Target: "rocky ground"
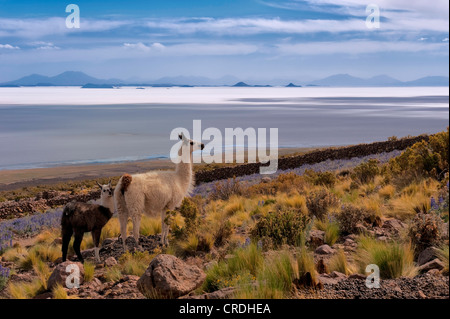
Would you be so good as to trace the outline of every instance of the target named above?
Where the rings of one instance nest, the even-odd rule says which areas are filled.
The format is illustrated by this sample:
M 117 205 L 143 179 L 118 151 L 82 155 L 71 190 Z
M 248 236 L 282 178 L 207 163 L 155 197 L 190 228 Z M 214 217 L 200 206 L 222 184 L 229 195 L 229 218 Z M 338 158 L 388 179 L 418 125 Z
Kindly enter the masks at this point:
M 213 299 L 232 298 L 236 288 L 231 287 L 210 293 L 202 294 L 195 289 L 200 287 L 205 277 L 205 272 L 211 262 L 200 256 L 183 260 L 170 255 L 161 254 L 154 258 L 146 272 L 141 278 L 134 276 L 124 276 L 118 281 L 108 282 L 105 277 L 105 273 L 109 267 L 115 266 L 123 252 L 121 239 L 111 238 L 103 241 L 100 251 L 100 256 L 103 263 L 97 264 L 93 280 L 87 283 L 82 283 L 80 288 L 66 289 L 69 296 L 73 295 L 83 299 L 136 299 L 145 298 L 143 293 L 149 289 L 153 291 L 152 296 L 160 298 L 177 297 L 185 299 Z M 316 288 L 307 288 L 293 284 L 293 291 L 292 298 L 313 299 L 389 299 L 393 298 L 408 299 L 449 299 L 449 277 L 441 273 L 443 265 L 435 256 L 433 248 L 426 249 L 418 256 L 418 263 L 421 274 L 413 278 L 404 278 L 381 280 L 379 288 L 366 288 L 366 276 L 361 274 L 346 275 L 335 271 L 330 273 L 320 270 L 339 249 L 343 250 L 351 261 L 351 255 L 357 248 L 357 243 L 353 234 L 345 237 L 331 247 L 323 243 L 324 235 L 321 231 L 315 230 L 310 233 L 307 244 L 315 248 L 314 253 L 316 266 L 320 273 L 318 278 L 320 283 Z M 383 220 L 380 226 L 372 227 L 367 230 L 380 240 L 392 240 L 406 227 L 401 221 L 394 219 Z M 161 250 L 160 241 L 160 234 L 155 236 L 140 237 L 139 246 L 132 237 L 127 238 L 126 243 L 129 251 L 150 251 Z M 60 259 L 51 265 L 53 273 L 49 280 L 49 288 L 53 285 L 52 281 L 65 282 L 64 270 L 67 263 L 76 263 L 76 259 L 73 255 L 72 260 L 62 264 Z M 22 271 L 11 276 L 10 280 L 31 282 L 34 277 L 33 271 Z M 84 258 L 93 261 L 94 251 L 90 249 L 82 252 Z M 34 298 L 40 299 L 52 298 L 51 292 L 47 291 Z M 8 298 L 5 288 L 0 294 L 0 298 Z M 0 262 L 3 267 L 11 267 L 10 263 Z M 294 247 L 284 247 L 294 251 Z M 266 254 L 274 253 L 270 251 Z

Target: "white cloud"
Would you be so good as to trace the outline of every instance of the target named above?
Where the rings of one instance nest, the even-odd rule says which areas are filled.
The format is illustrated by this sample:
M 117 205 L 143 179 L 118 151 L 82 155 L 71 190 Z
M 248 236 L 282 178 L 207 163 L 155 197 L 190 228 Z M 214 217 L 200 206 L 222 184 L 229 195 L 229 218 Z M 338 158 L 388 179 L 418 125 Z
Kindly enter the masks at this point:
M 347 54 L 365 54 L 385 52 L 410 52 L 433 51 L 437 51 L 446 48 L 447 45 L 440 43 L 424 43 L 401 41 L 397 42 L 377 41 L 370 41 L 361 40 L 357 41 L 350 41 L 340 42 L 338 46 L 335 42 L 313 42 L 297 44 L 283 44 L 277 45 L 278 52 L 283 55 L 314 55 Z
M 30 43 L 30 45 L 36 47 L 35 49 L 38 50 L 58 50 L 61 48 L 51 43 L 53 42 L 38 41 L 34 41 Z
M 20 47 L 11 45 L 9 44 L 0 44 L 0 49 L 16 50 L 20 49 Z
M 11 37 L 34 38 L 38 38 L 50 35 L 60 35 L 77 32 L 99 32 L 114 29 L 129 24 L 130 22 L 126 20 L 118 20 L 114 21 L 108 20 L 99 20 L 83 19 L 81 20 L 80 29 L 67 29 L 65 22 L 65 18 L 51 17 L 52 18 L 40 19 L 22 19 L 0 18 L 0 37 Z
M 444 42 L 449 42 L 449 38 L 445 38 L 441 41 Z
M 124 42 L 123 47 L 127 49 L 132 49 L 145 52 L 159 52 L 163 51 L 166 47 L 163 44 L 159 43 L 154 43 L 150 45 L 146 45 L 141 42 L 137 42 L 139 43 L 125 43 Z
M 429 38 L 423 37 L 422 37 L 418 39 L 420 40 L 418 41 L 424 41 L 428 39 Z
M 349 32 L 365 32 L 369 31 L 366 26 L 365 19 L 357 18 L 351 18 L 344 20 L 322 19 L 286 20 L 278 19 L 256 18 L 228 18 L 222 19 L 204 18 L 206 19 L 188 20 L 179 19 L 167 20 L 154 20 L 148 21 L 146 25 L 150 28 L 155 29 L 162 29 L 181 34 L 205 33 L 218 35 L 225 34 L 247 35 L 268 33 L 289 34 L 302 34 L 324 32 L 334 33 Z M 448 25 L 442 20 L 434 18 L 415 18 L 405 17 L 404 19 L 391 17 L 388 21 L 382 22 L 379 31 L 413 32 L 427 31 L 442 32 L 448 32 Z

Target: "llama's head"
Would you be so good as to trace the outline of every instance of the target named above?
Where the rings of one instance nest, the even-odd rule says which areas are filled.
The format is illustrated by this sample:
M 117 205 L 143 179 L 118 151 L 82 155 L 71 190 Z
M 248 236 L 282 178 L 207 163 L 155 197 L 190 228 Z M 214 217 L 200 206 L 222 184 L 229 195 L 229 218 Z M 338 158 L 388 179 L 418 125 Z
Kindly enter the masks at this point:
M 203 150 L 205 146 L 203 143 L 199 142 L 186 138 L 184 134 L 182 133 L 179 134 L 179 139 L 183 141 L 180 151 L 185 149 L 189 149 L 189 153 L 191 154 L 195 151 L 199 150 Z
M 108 184 L 102 185 L 97 182 L 98 187 L 99 186 L 101 193 L 101 198 L 108 198 L 113 196 L 114 192 L 112 185 L 112 181 L 110 180 Z

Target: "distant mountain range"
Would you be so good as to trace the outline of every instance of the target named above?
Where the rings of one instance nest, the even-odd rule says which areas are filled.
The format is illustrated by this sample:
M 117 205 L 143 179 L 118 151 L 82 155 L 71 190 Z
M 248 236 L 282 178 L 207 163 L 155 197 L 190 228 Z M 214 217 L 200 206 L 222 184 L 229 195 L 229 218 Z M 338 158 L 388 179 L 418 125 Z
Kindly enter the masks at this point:
M 425 77 L 412 81 L 408 81 L 404 82 L 388 76 L 386 75 L 381 75 L 366 79 L 355 77 L 348 74 L 336 74 L 320 80 L 313 81 L 309 84 L 320 86 L 347 87 L 356 87 L 399 86 L 449 86 L 449 78 L 441 76 L 431 76 Z
M 126 81 L 118 79 L 97 79 L 82 72 L 68 71 L 52 77 L 35 74 L 29 75 L 16 80 L 3 83 L 0 83 L 0 86 L 6 87 L 23 86 L 79 86 L 96 87 L 100 86 L 104 87 L 117 86 L 152 86 L 159 87 L 182 86 L 223 86 L 246 87 L 265 87 L 271 85 L 251 85 L 244 82 L 233 76 L 227 76 L 217 79 L 212 79 L 205 77 L 191 77 L 187 76 L 171 77 L 165 77 L 152 81 L 145 81 L 142 83 L 138 81 Z M 431 76 L 425 77 L 412 81 L 401 81 L 386 75 L 381 75 L 366 79 L 352 76 L 348 74 L 337 74 L 318 80 L 302 83 L 303 86 L 355 87 L 359 87 L 414 86 L 449 86 L 449 78 L 442 76 Z M 290 83 L 287 87 L 302 87 L 299 83 L 294 84 Z

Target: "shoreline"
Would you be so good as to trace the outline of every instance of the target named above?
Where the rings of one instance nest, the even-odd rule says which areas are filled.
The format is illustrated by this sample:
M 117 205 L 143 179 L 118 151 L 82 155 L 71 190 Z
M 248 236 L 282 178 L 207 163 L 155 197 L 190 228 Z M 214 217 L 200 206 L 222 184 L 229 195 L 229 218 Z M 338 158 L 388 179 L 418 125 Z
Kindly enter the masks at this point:
M 26 187 L 31 187 L 41 185 L 52 185 L 65 182 L 90 180 L 120 176 L 126 173 L 131 174 L 142 173 L 151 170 L 163 170 L 172 169 L 175 167 L 169 158 L 157 158 L 153 159 L 116 163 L 104 163 L 84 165 L 68 165 L 43 168 L 35 168 L 12 170 L 0 170 L 0 191 L 8 191 Z M 279 157 L 297 154 L 303 154 L 317 150 L 323 149 L 328 147 L 317 147 L 297 148 L 296 147 L 279 149 Z M 197 167 L 207 167 L 207 164 L 197 164 Z M 221 166 L 227 164 L 217 164 Z

